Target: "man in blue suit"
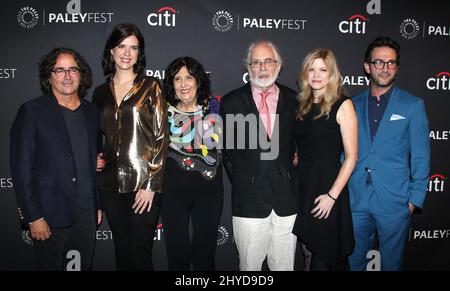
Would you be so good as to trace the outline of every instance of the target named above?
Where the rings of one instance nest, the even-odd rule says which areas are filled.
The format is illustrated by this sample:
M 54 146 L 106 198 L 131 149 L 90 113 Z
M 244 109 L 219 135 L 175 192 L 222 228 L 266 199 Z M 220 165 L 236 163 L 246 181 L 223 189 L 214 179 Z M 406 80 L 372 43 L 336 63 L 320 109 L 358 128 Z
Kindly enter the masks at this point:
M 427 190 L 430 152 L 428 123 L 423 100 L 399 88 L 394 84 L 399 66 L 399 45 L 389 37 L 378 37 L 368 46 L 364 61 L 365 72 L 370 76 L 370 88 L 352 98 L 358 117 L 359 127 L 359 155 L 357 164 L 349 183 L 350 197 L 355 238 L 355 249 L 349 260 L 351 270 L 367 270 L 367 255 L 374 245 L 375 234 L 377 232 L 381 262 L 381 270 L 401 270 L 411 215 L 416 207 L 422 208 Z
M 21 222 L 28 225 L 33 239 L 33 246 L 38 270 L 87 270 L 91 269 L 97 223 L 101 222 L 101 211 L 98 211 L 96 184 L 97 142 L 99 134 L 99 121 L 98 112 L 95 106 L 82 98 L 92 83 L 91 70 L 86 62 L 76 51 L 66 48 L 56 48 L 42 58 L 39 65 L 40 84 L 44 95 L 27 102 L 21 106 L 11 128 L 10 151 L 10 164 Z M 69 258 L 70 266 L 63 262 Z

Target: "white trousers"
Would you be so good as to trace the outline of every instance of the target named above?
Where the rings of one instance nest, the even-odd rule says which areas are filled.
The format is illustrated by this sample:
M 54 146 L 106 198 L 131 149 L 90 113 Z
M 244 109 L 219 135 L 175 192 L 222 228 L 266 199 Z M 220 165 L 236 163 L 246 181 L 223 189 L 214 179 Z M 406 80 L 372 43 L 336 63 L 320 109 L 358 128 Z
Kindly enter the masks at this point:
M 273 271 L 293 271 L 294 267 L 295 253 L 297 242 L 297 237 L 292 232 L 293 226 L 296 218 L 296 214 L 283 217 L 278 216 L 273 210 L 267 218 L 250 218 L 233 216 L 232 219 L 235 244 L 236 244 L 239 255 L 239 266 L 241 271 L 260 271 L 266 256 L 269 269 Z

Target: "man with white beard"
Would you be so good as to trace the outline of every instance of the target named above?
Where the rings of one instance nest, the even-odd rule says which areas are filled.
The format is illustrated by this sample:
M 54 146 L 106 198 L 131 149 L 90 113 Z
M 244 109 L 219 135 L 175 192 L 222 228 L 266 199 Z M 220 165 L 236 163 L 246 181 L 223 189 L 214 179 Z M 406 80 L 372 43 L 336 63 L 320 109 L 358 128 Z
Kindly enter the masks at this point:
M 291 233 L 296 216 L 298 201 L 290 166 L 294 155 L 293 140 L 293 133 L 297 104 L 295 91 L 276 82 L 282 65 L 282 60 L 278 51 L 274 44 L 268 41 L 256 41 L 249 46 L 245 62 L 250 78 L 250 82 L 224 96 L 221 103 L 221 113 L 224 129 L 224 147 L 223 162 L 228 175 L 232 183 L 232 216 L 234 236 L 239 255 L 241 271 L 260 271 L 265 258 L 271 271 L 293 270 L 297 237 Z

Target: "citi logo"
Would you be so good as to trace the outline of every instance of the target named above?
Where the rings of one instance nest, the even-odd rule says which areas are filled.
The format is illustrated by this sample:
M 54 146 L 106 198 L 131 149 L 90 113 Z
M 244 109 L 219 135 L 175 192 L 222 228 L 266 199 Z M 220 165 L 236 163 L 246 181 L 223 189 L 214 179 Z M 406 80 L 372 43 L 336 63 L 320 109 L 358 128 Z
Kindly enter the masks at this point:
M 348 21 L 346 20 L 343 21 L 339 23 L 339 29 L 341 33 L 350 34 L 354 33 L 357 34 L 365 34 L 366 30 L 366 22 L 368 19 L 362 15 L 356 14 L 349 17 Z
M 429 90 L 450 90 L 450 73 L 448 72 L 441 72 L 437 74 L 436 73 L 436 77 L 430 78 L 426 81 L 426 85 Z
M 435 174 L 431 176 L 430 175 L 429 182 L 428 191 L 431 192 L 442 192 L 444 191 L 445 183 L 447 179 L 444 175 L 440 174 Z
M 176 15 L 178 12 L 173 8 L 166 6 L 165 7 L 161 7 L 157 12 L 158 13 L 150 13 L 147 17 L 147 21 L 150 26 L 161 26 L 174 27 L 176 24 Z

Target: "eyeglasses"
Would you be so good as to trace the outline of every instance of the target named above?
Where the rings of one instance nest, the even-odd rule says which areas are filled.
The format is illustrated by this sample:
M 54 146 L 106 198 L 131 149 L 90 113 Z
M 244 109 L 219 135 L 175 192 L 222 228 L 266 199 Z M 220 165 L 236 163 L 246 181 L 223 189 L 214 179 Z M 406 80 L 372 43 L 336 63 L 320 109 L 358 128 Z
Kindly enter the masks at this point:
M 394 60 L 390 60 L 385 62 L 385 61 L 378 59 L 374 59 L 376 60 L 370 61 L 371 65 L 372 63 L 376 69 L 383 69 L 386 64 L 387 64 L 388 68 L 391 69 L 396 69 L 398 65 L 398 62 Z
M 67 72 L 72 76 L 78 75 L 80 73 L 80 69 L 77 67 L 71 67 L 67 68 L 57 67 L 58 68 L 54 68 L 51 70 L 49 70 L 59 77 L 61 77 L 65 76 L 66 72 Z
M 270 59 L 266 59 L 263 61 L 258 61 L 256 60 L 249 62 L 249 66 L 251 66 L 253 68 L 258 68 L 262 65 L 264 65 L 266 67 L 272 67 L 277 64 L 278 61 L 276 60 Z

